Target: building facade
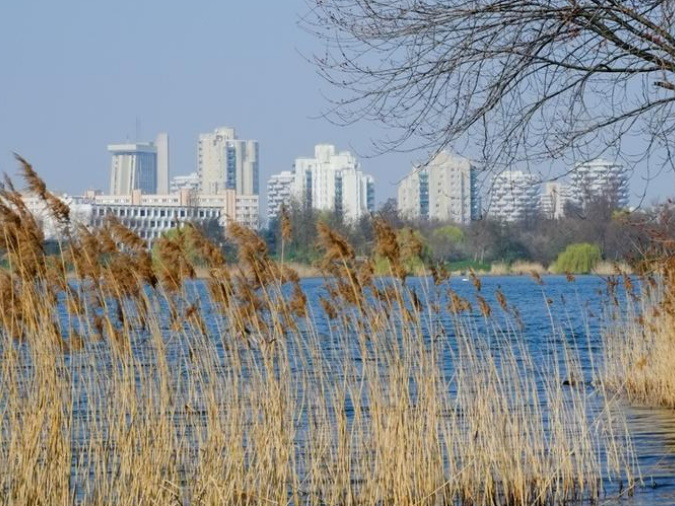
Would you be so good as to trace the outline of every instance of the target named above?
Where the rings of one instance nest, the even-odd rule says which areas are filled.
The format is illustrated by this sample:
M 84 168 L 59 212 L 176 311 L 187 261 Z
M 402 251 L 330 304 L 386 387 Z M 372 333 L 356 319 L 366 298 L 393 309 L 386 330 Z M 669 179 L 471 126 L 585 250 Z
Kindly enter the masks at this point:
M 181 175 L 175 176 L 171 179 L 169 187 L 169 193 L 173 194 L 178 192 L 184 189 L 189 190 L 195 193 L 199 193 L 199 178 L 197 173 L 195 172 L 186 175 Z
M 575 203 L 584 209 L 594 200 L 602 199 L 609 203 L 612 208 L 627 208 L 629 204 L 629 191 L 627 170 L 623 165 L 601 159 L 597 159 L 589 162 L 577 164 L 571 172 L 572 188 Z
M 314 158 L 303 157 L 295 159 L 294 170 L 294 180 L 292 186 L 292 196 L 311 208 L 338 212 L 348 221 L 358 220 L 361 216 L 374 211 L 374 179 L 361 171 L 359 161 L 348 151 L 338 152 L 334 145 L 322 144 L 315 146 Z
M 107 147 L 112 156 L 110 183 L 110 195 L 127 195 L 136 189 L 148 193 L 156 193 L 158 177 L 157 166 L 157 147 L 152 143 L 129 143 L 125 144 L 112 144 Z
M 165 133 L 160 133 L 157 137 L 155 143 L 157 150 L 157 182 L 156 193 L 161 194 L 165 194 L 169 192 L 170 171 L 169 162 L 169 136 Z
M 572 187 L 568 184 L 560 182 L 549 182 L 544 185 L 544 191 L 541 197 L 541 211 L 542 215 L 545 219 L 554 220 L 562 218 L 565 216 L 567 205 L 573 201 L 573 194 Z
M 267 216 L 268 222 L 279 217 L 283 205 L 290 205 L 293 183 L 295 178 L 294 173 L 290 171 L 282 171 L 281 173 L 271 176 L 267 185 Z
M 503 171 L 494 177 L 491 190 L 491 196 L 488 214 L 496 220 L 506 222 L 518 222 L 537 216 L 540 211 L 540 182 L 536 176 L 522 171 Z
M 31 193 L 23 193 L 21 197 L 28 211 L 32 214 L 43 233 L 46 241 L 66 239 L 65 233 L 68 227 L 56 220 L 43 198 Z M 73 226 L 90 226 L 92 212 L 92 206 L 78 197 L 65 195 L 55 196 L 70 209 L 69 219 L 70 219 L 69 230 L 73 231 Z
M 227 127 L 216 128 L 214 133 L 200 134 L 198 145 L 198 172 L 200 193 L 216 194 L 223 190 L 235 190 L 238 195 L 259 195 L 259 149 L 258 142 L 254 140 L 241 140 L 237 138 L 235 129 Z
M 211 220 L 216 220 L 220 226 L 225 228 L 233 221 L 255 230 L 259 227 L 259 207 L 258 196 L 252 195 L 240 196 L 233 190 L 226 190 L 218 194 L 197 194 L 185 188 L 174 194 L 144 194 L 138 190 L 129 195 L 103 195 L 87 192 L 81 202 L 90 206 L 91 212 L 90 224 L 94 227 L 103 226 L 108 216 L 116 217 L 123 224 L 135 232 L 151 246 L 154 241 L 167 231 L 180 227 L 182 223 L 205 223 Z
M 399 182 L 398 191 L 398 208 L 400 213 L 407 218 L 417 218 L 434 219 L 453 222 L 465 225 L 481 217 L 481 202 L 478 179 L 479 171 L 468 159 L 454 155 L 446 151 L 442 151 L 426 164 L 415 166 L 412 172 Z

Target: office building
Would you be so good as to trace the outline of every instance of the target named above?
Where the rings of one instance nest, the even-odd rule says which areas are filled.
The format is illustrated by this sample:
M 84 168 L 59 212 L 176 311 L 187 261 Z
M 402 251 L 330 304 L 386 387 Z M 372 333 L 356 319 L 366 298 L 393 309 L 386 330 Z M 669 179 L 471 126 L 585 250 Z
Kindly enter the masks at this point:
M 107 147 L 112 156 L 110 187 L 110 193 L 114 195 L 127 195 L 136 189 L 149 193 L 156 193 L 157 187 L 157 146 L 152 143 L 127 143 L 125 144 L 112 144 Z
M 128 195 L 103 195 L 88 191 L 81 201 L 91 207 L 91 225 L 95 227 L 103 226 L 108 216 L 112 216 L 146 240 L 149 246 L 164 233 L 174 228 L 178 228 L 184 223 L 204 223 L 215 219 L 221 227 L 225 228 L 233 221 L 255 230 L 259 225 L 258 196 L 252 195 L 238 196 L 234 190 L 225 190 L 218 194 L 196 194 L 186 188 L 174 194 L 144 194 L 137 189 Z

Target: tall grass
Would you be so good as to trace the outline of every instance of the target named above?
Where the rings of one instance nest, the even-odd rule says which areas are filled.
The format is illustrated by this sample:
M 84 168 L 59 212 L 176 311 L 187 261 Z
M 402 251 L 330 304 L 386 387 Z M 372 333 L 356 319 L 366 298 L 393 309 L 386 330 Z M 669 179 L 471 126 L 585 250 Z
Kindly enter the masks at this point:
M 626 275 L 608 279 L 608 292 L 613 303 L 608 309 L 607 319 L 608 324 L 604 333 L 605 349 L 603 378 L 608 387 L 619 393 L 632 402 L 641 405 L 675 407 L 675 340 L 672 335 L 675 324 L 675 265 L 672 260 L 660 265 L 660 272 L 645 275 L 634 279 Z
M 219 251 L 192 228 L 159 242 L 154 259 L 132 231 L 113 221 L 99 231 L 72 230 L 67 216 L 26 161 L 21 160 L 26 181 L 60 217 L 66 236 L 61 257 L 46 256 L 40 230 L 9 181 L 1 195 L 2 244 L 8 268 L 0 273 L 0 347 L 0 501 L 5 504 L 510 504 L 555 504 L 598 499 L 603 493 L 632 491 L 635 478 L 631 445 L 609 397 L 570 386 L 567 380 L 581 367 L 574 348 L 552 347 L 546 361 L 537 360 L 520 332 L 510 302 L 499 296 L 500 307 L 490 307 L 475 276 L 476 300 L 465 300 L 452 290 L 442 269 L 432 271 L 428 282 L 414 288 L 407 282 L 406 253 L 415 254 L 414 243 L 403 248 L 387 223 L 377 221 L 375 254 L 387 261 L 390 279 L 375 279 L 373 260 L 357 261 L 350 244 L 326 226 L 319 225 L 325 281 L 320 292 L 304 293 L 295 270 L 269 259 L 264 242 L 249 230 L 233 224 L 228 234 L 238 247 L 238 266 L 227 265 Z M 190 281 L 197 271 L 190 259 L 197 251 L 209 272 L 204 283 Z

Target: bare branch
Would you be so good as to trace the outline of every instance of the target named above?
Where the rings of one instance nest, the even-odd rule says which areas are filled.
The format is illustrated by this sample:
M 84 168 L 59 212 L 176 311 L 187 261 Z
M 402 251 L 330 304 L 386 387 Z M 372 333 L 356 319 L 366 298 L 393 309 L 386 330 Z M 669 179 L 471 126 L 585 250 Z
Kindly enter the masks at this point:
M 421 145 L 439 149 L 457 142 L 475 146 L 483 155 L 483 162 L 495 166 L 525 159 L 529 161 L 576 156 L 590 157 L 611 147 L 619 149 L 625 136 L 640 136 L 650 146 L 668 147 L 675 128 L 673 109 L 675 82 L 675 0 L 444 0 L 313 0 L 313 16 L 304 24 L 325 41 L 325 54 L 314 59 L 318 69 L 335 92 L 329 117 L 342 124 L 371 119 L 390 127 L 398 135 L 379 144 L 380 149 L 414 149 Z

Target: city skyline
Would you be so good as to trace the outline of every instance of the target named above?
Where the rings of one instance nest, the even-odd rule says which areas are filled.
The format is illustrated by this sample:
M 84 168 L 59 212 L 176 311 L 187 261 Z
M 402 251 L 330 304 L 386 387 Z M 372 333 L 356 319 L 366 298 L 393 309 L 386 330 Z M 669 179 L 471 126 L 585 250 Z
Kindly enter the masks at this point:
M 124 0 L 108 6 L 67 0 L 56 4 L 31 0 L 27 2 L 7 2 L 0 7 L 0 43 L 10 48 L 0 59 L 5 99 L 0 106 L 0 170 L 14 177 L 17 166 L 11 153 L 18 152 L 32 163 L 53 190 L 77 194 L 91 188 L 107 189 L 109 161 L 105 146 L 116 139 L 144 140 L 149 132 L 169 132 L 172 140 L 170 155 L 173 175 L 197 171 L 195 147 L 199 133 L 211 131 L 220 125 L 236 125 L 239 136 L 260 142 L 261 184 L 280 171 L 309 146 L 329 142 L 351 150 L 378 182 L 377 204 L 396 196 L 397 184 L 415 163 L 423 163 L 430 152 L 422 149 L 373 157 L 372 140 L 387 134 L 371 123 L 361 123 L 348 127 L 338 127 L 321 116 L 330 108 L 330 88 L 318 77 L 310 61 L 312 54 L 322 53 L 318 41 L 297 25 L 308 8 L 303 0 L 269 4 L 264 19 L 255 4 L 207 2 L 204 9 L 194 9 L 191 5 L 151 0 L 142 4 Z M 647 189 L 647 200 L 672 196 L 674 175 L 664 170 Z M 631 204 L 639 203 L 648 169 L 639 165 L 631 182 Z M 526 168 L 552 179 L 564 172 L 567 164 L 552 160 L 549 166 Z M 469 145 L 450 147 L 468 158 L 476 158 Z M 79 30 L 63 30 L 78 20 Z M 72 145 L 78 145 L 77 156 L 72 153 Z

